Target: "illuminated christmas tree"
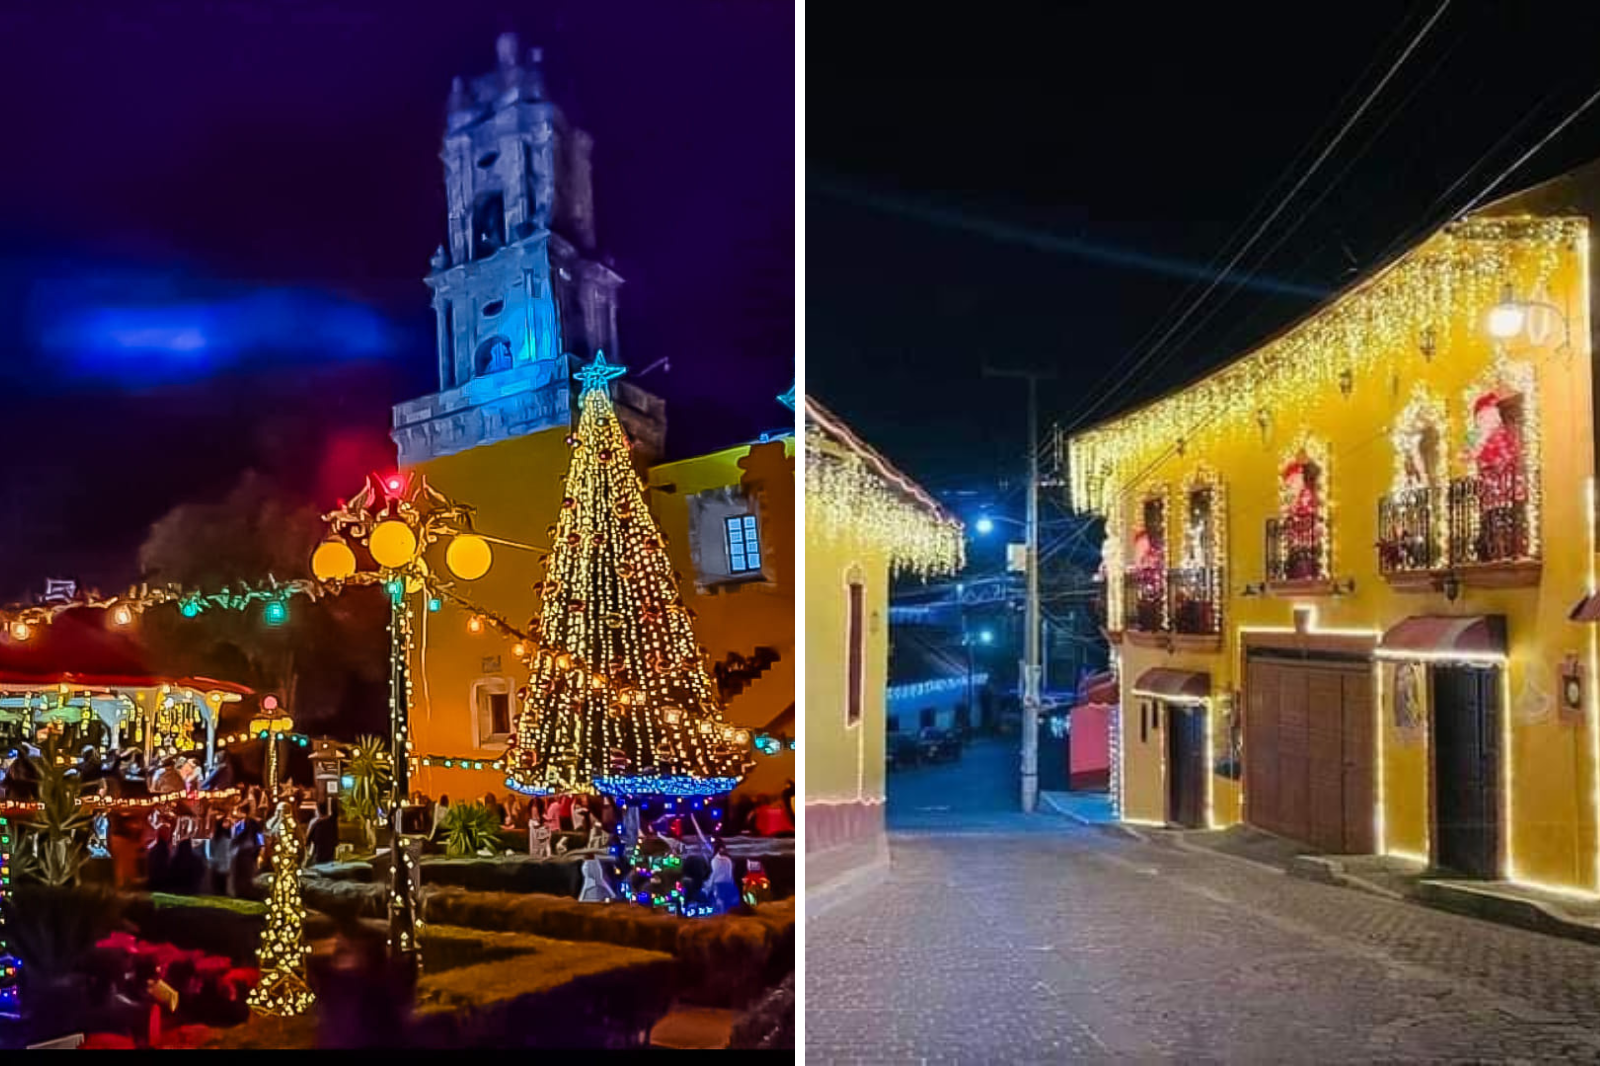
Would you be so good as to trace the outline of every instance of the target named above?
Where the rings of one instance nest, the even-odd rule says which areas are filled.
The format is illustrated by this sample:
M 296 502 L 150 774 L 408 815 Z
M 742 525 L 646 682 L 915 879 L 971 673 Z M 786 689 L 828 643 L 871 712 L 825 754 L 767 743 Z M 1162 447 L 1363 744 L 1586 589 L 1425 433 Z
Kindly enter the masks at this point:
M 287 803 L 279 806 L 280 829 L 275 837 L 271 860 L 273 877 L 266 924 L 258 951 L 259 983 L 248 996 L 248 1005 L 257 1013 L 280 1016 L 298 1015 L 309 1009 L 315 998 L 306 979 L 306 958 L 310 950 L 302 938 L 305 909 L 301 895 L 299 872 L 303 856 L 292 812 Z
M 607 383 L 625 371 L 606 363 L 603 353 L 575 377 L 582 383 L 580 424 L 568 440 L 573 452 L 550 555 L 546 558 L 538 630 L 540 650 L 525 660 L 531 671 L 506 763 L 509 786 L 530 793 L 605 793 L 617 796 L 710 795 L 731 791 L 747 768 L 748 732 L 724 723 L 718 699 L 661 535 L 644 501 L 644 485 L 630 461 L 630 446 L 612 404 Z

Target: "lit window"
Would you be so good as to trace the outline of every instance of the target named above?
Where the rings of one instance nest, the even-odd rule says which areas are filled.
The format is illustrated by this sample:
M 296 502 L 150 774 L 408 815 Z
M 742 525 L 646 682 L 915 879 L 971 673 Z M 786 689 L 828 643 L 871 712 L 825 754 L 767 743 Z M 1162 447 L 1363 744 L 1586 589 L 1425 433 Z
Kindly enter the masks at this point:
M 730 573 L 737 574 L 759 571 L 761 567 L 760 548 L 755 518 L 752 514 L 725 518 L 725 524 Z
M 513 721 L 510 681 L 504 676 L 480 678 L 473 686 L 472 699 L 475 712 L 475 740 L 478 745 L 501 744 L 508 741 L 512 731 Z

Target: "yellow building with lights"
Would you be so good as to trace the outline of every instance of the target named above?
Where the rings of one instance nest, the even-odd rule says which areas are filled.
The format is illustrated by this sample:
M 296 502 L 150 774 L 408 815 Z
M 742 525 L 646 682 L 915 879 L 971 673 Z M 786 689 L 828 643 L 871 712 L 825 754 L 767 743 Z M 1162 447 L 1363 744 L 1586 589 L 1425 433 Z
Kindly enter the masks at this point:
M 806 529 L 805 594 L 806 672 L 804 827 L 807 890 L 812 892 L 882 870 L 888 858 L 884 827 L 886 707 L 889 651 L 888 614 L 891 580 L 898 573 L 929 575 L 959 570 L 963 557 L 963 529 L 933 498 L 864 443 L 843 422 L 809 397 L 806 401 Z
M 1107 626 L 1119 661 L 1122 707 L 1114 736 L 1113 783 L 1120 816 L 1129 822 L 1222 828 L 1242 821 L 1331 853 L 1381 853 L 1460 874 L 1600 894 L 1600 735 L 1595 627 L 1573 620 L 1595 591 L 1595 472 L 1590 223 L 1600 208 L 1600 176 L 1592 167 L 1506 200 L 1446 227 L 1280 335 L 1194 384 L 1077 434 L 1068 442 L 1074 503 L 1106 518 Z
M 663 535 L 725 704 L 726 720 L 739 727 L 793 734 L 795 605 L 793 435 L 780 433 L 771 439 L 646 468 L 649 507 Z M 496 765 L 510 741 L 520 690 L 528 678 L 514 650 L 517 640 L 475 620 L 495 615 L 525 632 L 534 632 L 540 604 L 533 587 L 543 576 L 539 553 L 496 543 L 491 568 L 482 579 L 456 585 L 473 610 L 445 598 L 419 605 L 413 620 L 414 660 L 410 735 L 416 763 L 411 786 L 435 798 L 468 799 L 509 792 Z M 486 535 L 536 546 L 549 543 L 548 531 L 562 503 L 562 478 L 571 455 L 562 426 L 432 459 L 404 469 L 425 473 L 430 486 L 475 508 L 475 527 Z M 740 789 L 758 793 L 779 793 L 794 775 L 792 750 L 773 756 L 753 754 L 755 765 Z M 729 566 L 726 529 L 733 518 L 753 532 L 756 548 L 744 554 L 738 573 Z

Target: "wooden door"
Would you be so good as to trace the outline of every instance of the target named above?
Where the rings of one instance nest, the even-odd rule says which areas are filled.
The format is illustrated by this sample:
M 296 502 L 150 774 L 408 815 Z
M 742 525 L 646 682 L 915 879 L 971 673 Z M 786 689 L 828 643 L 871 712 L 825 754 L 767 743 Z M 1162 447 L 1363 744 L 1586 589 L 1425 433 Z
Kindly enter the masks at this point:
M 1271 663 L 1252 662 L 1247 665 L 1246 712 L 1243 723 L 1244 734 L 1243 773 L 1245 814 L 1246 821 L 1269 831 L 1276 831 L 1278 804 L 1278 700 L 1279 668 Z
M 1498 670 L 1461 667 L 1438 667 L 1432 671 L 1432 713 L 1435 861 L 1442 867 L 1469 876 L 1493 879 L 1499 875 L 1500 826 L 1498 792 L 1500 753 L 1500 679 Z
M 1371 672 L 1365 669 L 1361 672 L 1345 671 L 1342 678 L 1343 712 L 1343 843 L 1340 851 L 1349 854 L 1369 854 L 1377 849 L 1375 818 L 1376 784 L 1375 711 Z
M 1207 767 L 1205 753 L 1205 708 L 1167 704 L 1168 806 L 1168 821 L 1187 828 L 1203 828 L 1206 824 L 1205 799 Z
M 1258 658 L 1248 661 L 1245 730 L 1245 778 L 1246 820 L 1254 826 L 1300 841 L 1324 853 L 1363 853 L 1373 851 L 1375 762 L 1371 671 L 1369 664 L 1309 660 L 1291 661 Z

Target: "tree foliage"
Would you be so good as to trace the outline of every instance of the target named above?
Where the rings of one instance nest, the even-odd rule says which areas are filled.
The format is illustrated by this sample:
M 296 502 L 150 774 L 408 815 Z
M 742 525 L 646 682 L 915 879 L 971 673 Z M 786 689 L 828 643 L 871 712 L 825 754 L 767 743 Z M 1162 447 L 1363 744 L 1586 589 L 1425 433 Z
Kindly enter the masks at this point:
M 386 607 L 380 594 L 370 589 L 355 589 L 314 603 L 302 596 L 289 600 L 287 621 L 275 626 L 266 625 L 259 606 L 243 611 L 210 610 L 191 620 L 171 609 L 147 612 L 141 622 L 142 637 L 160 659 L 185 673 L 228 678 L 281 694 L 301 725 L 338 718 L 352 691 L 374 690 L 387 673 Z M 181 503 L 153 524 L 138 556 L 143 580 L 214 592 L 247 584 L 257 588 L 272 578 L 283 581 L 309 577 L 309 557 L 325 531 L 318 509 L 251 470 L 219 501 Z M 374 719 L 383 708 L 366 708 Z

